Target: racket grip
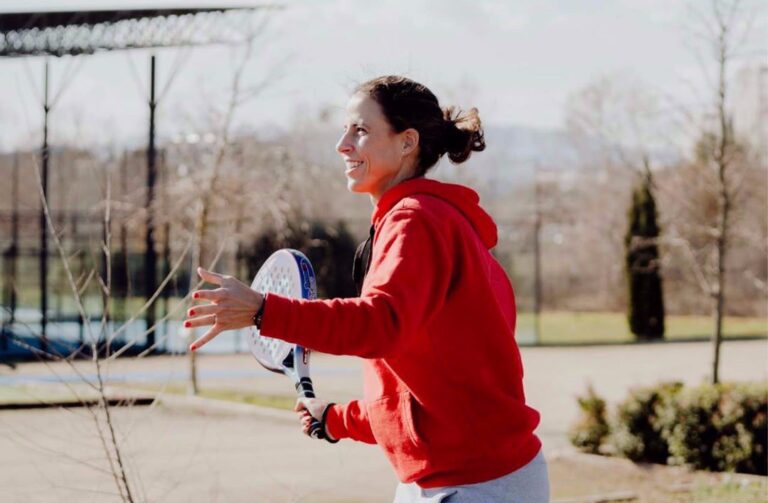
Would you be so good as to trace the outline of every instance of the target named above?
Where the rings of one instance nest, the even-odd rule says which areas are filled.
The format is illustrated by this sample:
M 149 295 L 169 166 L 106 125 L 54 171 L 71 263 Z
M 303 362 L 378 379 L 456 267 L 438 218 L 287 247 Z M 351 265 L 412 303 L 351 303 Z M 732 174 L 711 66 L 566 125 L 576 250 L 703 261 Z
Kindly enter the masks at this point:
M 315 395 L 312 382 L 309 377 L 302 377 L 296 385 L 296 389 L 299 396 L 303 398 L 315 398 Z
M 312 382 L 309 377 L 302 377 L 296 385 L 298 395 L 303 398 L 315 398 L 315 395 Z M 313 438 L 318 439 L 325 439 L 326 437 L 323 422 L 313 417 L 309 430 L 308 435 Z
M 326 438 L 323 424 L 318 420 L 313 417 L 308 434 L 310 437 L 321 440 Z

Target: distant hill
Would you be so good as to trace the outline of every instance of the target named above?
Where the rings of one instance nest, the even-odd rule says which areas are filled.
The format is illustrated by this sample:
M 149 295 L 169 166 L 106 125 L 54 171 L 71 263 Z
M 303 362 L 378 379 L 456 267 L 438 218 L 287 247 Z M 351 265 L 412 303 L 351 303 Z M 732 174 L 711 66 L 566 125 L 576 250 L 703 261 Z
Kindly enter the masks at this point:
M 485 130 L 487 147 L 485 151 L 471 158 L 469 162 L 477 171 L 476 176 L 485 182 L 490 182 L 504 186 L 519 184 L 530 184 L 533 180 L 536 165 L 549 171 L 569 171 L 576 167 L 578 160 L 578 153 L 575 149 L 572 140 L 566 132 L 554 130 L 544 130 L 512 125 L 488 125 Z
M 458 167 L 443 158 L 433 176 L 440 178 L 474 180 L 484 185 L 488 184 L 497 185 L 499 190 L 505 190 L 515 185 L 532 183 L 534 174 L 534 166 L 537 162 L 540 167 L 549 170 L 568 171 L 574 169 L 578 160 L 578 154 L 571 139 L 566 132 L 554 130 L 542 130 L 521 126 L 492 124 L 485 127 L 487 149 L 481 153 L 475 153 L 465 165 Z M 338 165 L 340 177 L 343 169 L 334 147 L 341 134 L 340 128 L 335 128 L 327 124 L 305 124 L 296 130 L 277 138 L 272 129 L 270 139 L 274 141 L 285 141 L 291 149 L 306 156 L 315 162 L 333 167 Z

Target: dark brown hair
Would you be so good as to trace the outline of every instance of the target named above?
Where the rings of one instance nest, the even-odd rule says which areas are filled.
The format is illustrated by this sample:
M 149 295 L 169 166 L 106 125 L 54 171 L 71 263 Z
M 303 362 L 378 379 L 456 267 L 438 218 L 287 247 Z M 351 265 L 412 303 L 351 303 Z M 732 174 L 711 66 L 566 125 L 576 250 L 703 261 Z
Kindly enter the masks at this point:
M 446 152 L 451 162 L 458 164 L 467 160 L 473 151 L 483 151 L 485 147 L 484 134 L 477 109 L 472 107 L 466 114 L 452 106 L 442 110 L 437 98 L 427 87 L 407 78 L 399 76 L 382 76 L 368 81 L 358 86 L 354 93 L 363 93 L 377 102 L 394 131 L 398 133 L 410 128 L 417 130 L 419 134 L 419 156 L 416 176 L 423 176 Z

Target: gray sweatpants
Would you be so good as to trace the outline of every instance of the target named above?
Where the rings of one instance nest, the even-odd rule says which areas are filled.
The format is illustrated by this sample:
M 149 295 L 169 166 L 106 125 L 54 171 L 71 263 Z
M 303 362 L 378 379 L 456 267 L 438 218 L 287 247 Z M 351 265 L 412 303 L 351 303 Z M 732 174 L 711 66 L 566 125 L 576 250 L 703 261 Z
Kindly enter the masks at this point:
M 517 470 L 502 477 L 481 483 L 438 488 L 424 489 L 414 483 L 398 485 L 393 503 L 494 503 L 498 502 L 511 503 L 549 503 L 549 482 L 546 462 L 541 450 L 529 463 Z

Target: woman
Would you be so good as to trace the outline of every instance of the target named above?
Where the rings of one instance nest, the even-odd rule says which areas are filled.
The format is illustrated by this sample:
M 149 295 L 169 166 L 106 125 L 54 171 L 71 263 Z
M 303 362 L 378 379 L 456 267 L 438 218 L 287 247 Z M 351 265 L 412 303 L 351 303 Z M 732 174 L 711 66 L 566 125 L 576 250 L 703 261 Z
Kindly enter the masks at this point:
M 317 400 L 301 400 L 297 407 L 306 434 L 311 416 L 321 420 L 330 441 L 348 438 L 381 446 L 401 481 L 394 501 L 508 501 L 534 503 L 548 501 L 547 469 L 535 431 L 540 415 L 525 404 L 521 356 L 514 338 L 516 313 L 514 293 L 505 272 L 488 251 L 497 243 L 496 225 L 479 205 L 477 193 L 465 187 L 429 180 L 423 176 L 445 153 L 454 164 L 464 162 L 472 152 L 486 148 L 476 108 L 463 116 L 440 108 L 437 98 L 425 87 L 404 77 L 386 76 L 361 84 L 349 101 L 344 133 L 336 147 L 344 161 L 349 190 L 370 195 L 373 206 L 371 236 L 358 252 L 355 274 L 360 289 L 358 298 L 305 301 L 267 294 L 266 298 L 234 279 L 200 269 L 201 278 L 222 288 L 195 292 L 193 297 L 213 302 L 190 310 L 186 326 L 214 326 L 189 347 L 193 351 L 224 330 L 241 328 L 258 322 L 261 333 L 327 353 L 364 357 L 364 398 L 341 406 Z

